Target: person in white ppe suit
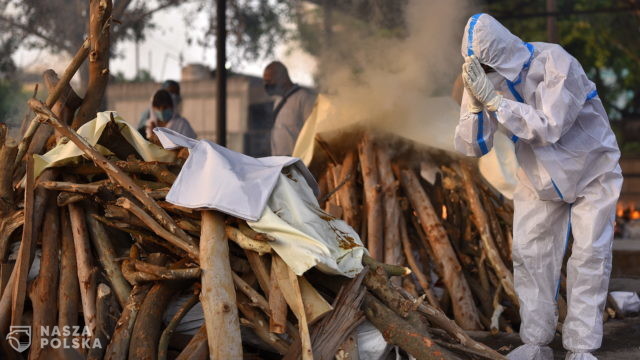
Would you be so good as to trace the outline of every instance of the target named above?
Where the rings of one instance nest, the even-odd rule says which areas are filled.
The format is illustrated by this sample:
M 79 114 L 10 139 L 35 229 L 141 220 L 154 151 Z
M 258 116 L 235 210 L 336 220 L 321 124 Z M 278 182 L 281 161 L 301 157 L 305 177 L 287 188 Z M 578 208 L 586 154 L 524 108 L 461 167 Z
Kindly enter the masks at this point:
M 514 196 L 514 227 L 512 256 L 514 264 L 514 282 L 520 303 L 521 326 L 520 335 L 524 344 L 507 355 L 511 359 L 553 359 L 552 349 L 548 347 L 554 336 L 557 323 L 557 300 L 562 262 L 571 233 L 574 240 L 567 268 L 568 313 L 563 326 L 563 345 L 569 351 L 566 359 L 594 359 L 592 352 L 601 346 L 603 326 L 602 316 L 606 300 L 611 266 L 611 253 L 614 225 L 615 207 L 623 182 L 618 162 L 620 153 L 606 113 L 594 85 L 587 77 L 579 62 L 558 45 L 546 43 L 526 43 L 511 33 L 489 14 L 476 14 L 468 20 L 462 42 L 464 91 L 460 119 L 455 135 L 455 148 L 466 155 L 480 157 L 491 149 L 495 130 L 504 131 L 514 142 L 519 165 L 518 184 Z

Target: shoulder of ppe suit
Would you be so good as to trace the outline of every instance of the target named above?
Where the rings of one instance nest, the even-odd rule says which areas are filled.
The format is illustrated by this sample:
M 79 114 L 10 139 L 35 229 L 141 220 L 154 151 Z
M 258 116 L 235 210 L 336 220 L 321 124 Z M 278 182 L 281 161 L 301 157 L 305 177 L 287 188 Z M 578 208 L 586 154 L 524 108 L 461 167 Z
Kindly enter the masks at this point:
M 595 89 L 595 84 L 589 80 L 584 70 L 578 61 L 564 49 L 560 45 L 545 43 L 536 43 L 536 54 L 531 65 L 530 75 L 537 73 L 543 76 L 542 80 L 546 87 L 561 86 L 571 93 L 579 103 L 583 103 L 588 93 Z

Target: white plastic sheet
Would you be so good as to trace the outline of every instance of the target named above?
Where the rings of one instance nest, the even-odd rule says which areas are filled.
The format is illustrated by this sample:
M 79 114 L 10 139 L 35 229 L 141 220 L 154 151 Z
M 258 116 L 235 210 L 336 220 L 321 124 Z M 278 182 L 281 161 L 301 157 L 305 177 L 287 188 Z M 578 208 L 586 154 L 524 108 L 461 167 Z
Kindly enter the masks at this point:
M 110 111 L 98 113 L 96 118 L 80 127 L 76 132 L 105 156 L 112 153 L 97 143 L 105 128 L 111 119 L 112 113 L 116 123 L 119 127 L 122 135 L 135 149 L 140 155 L 144 161 L 153 161 L 170 162 L 175 159 L 175 154 L 160 147 L 148 141 L 134 128 L 115 112 Z M 67 141 L 59 144 L 51 150 L 42 155 L 34 155 L 34 172 L 37 177 L 45 168 L 63 166 L 76 163 L 85 153 L 71 141 Z
M 631 313 L 640 312 L 640 298 L 637 293 L 633 292 L 623 291 L 615 291 L 610 293 L 611 296 L 619 309 L 625 314 Z

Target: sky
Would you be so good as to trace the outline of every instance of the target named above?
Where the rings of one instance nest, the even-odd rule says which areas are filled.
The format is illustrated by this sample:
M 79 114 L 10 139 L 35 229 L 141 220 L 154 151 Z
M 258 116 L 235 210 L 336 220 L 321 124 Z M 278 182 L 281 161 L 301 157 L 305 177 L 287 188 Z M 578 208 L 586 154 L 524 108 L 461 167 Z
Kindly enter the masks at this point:
M 216 52 L 214 48 L 207 48 L 194 44 L 189 45 L 186 40 L 187 31 L 198 31 L 206 26 L 206 14 L 201 14 L 186 28 L 182 14 L 183 6 L 160 11 L 154 14 L 152 20 L 156 25 L 156 29 L 148 30 L 146 34 L 146 40 L 139 45 L 139 65 L 141 70 L 150 70 L 152 77 L 159 81 L 170 79 L 180 80 L 181 58 L 183 66 L 192 63 L 201 63 L 215 69 Z M 295 44 L 283 44 L 277 47 L 273 58 L 239 64 L 233 64 L 233 71 L 254 75 L 261 76 L 263 68 L 271 61 L 277 58 L 287 65 L 293 81 L 305 85 L 313 85 L 313 79 L 312 75 L 315 68 L 315 63 L 313 58 L 299 50 L 295 50 Z M 39 72 L 51 67 L 58 72 L 62 72 L 69 59 L 62 56 L 57 56 L 42 50 L 31 50 L 21 49 L 14 55 L 14 59 L 19 67 Z M 111 60 L 110 71 L 114 75 L 121 71 L 127 78 L 132 78 L 136 73 L 135 42 L 119 42 L 118 47 L 119 57 Z

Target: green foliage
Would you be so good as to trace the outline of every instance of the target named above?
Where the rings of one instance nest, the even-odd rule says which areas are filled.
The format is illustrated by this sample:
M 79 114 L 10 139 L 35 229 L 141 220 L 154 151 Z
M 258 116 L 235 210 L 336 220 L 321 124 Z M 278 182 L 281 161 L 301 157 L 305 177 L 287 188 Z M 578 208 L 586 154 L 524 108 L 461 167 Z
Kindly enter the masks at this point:
M 570 53 L 578 59 L 591 79 L 597 86 L 600 97 L 612 119 L 618 119 L 634 114 L 640 114 L 640 18 L 638 11 L 616 11 L 611 9 L 627 8 L 640 5 L 635 1 L 597 0 L 556 0 L 557 10 L 561 14 L 557 19 L 560 44 Z M 501 1 L 487 1 L 486 11 L 498 17 L 502 23 L 514 33 L 526 41 L 546 41 L 546 17 L 542 16 L 519 18 L 514 16 L 533 13 L 544 13 L 546 0 L 522 1 L 503 0 Z
M 6 80 L 0 80 L 0 123 L 6 123 L 11 127 L 15 127 L 19 126 L 26 109 L 26 102 L 29 96 L 30 95 L 22 90 L 17 82 Z

